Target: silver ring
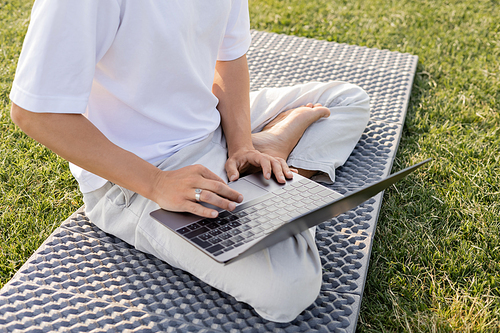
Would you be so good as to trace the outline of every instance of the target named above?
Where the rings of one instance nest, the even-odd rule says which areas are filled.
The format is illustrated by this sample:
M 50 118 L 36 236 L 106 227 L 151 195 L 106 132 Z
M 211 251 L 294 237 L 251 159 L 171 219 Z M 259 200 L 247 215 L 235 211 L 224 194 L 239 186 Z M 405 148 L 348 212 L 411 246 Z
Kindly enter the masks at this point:
M 196 189 L 195 190 L 195 199 L 198 203 L 200 201 L 201 193 L 202 193 L 202 189 L 198 189 L 200 188 Z

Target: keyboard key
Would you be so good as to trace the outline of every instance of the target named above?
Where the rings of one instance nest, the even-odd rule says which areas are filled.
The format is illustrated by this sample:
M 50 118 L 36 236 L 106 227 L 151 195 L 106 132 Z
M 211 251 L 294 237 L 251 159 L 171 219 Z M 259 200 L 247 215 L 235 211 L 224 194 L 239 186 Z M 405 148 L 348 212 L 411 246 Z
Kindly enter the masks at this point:
M 252 237 L 255 234 L 251 231 L 247 231 L 241 234 L 241 236 L 245 239 Z
M 239 222 L 235 221 L 234 221 L 230 223 L 229 224 L 230 227 L 235 228 L 241 225 Z
M 219 225 L 216 223 L 213 222 L 205 226 L 208 228 L 212 230 L 212 229 L 216 229 L 219 228 Z
M 269 229 L 272 225 L 271 223 L 264 223 L 266 224 L 262 224 L 261 227 L 265 230 Z
M 257 216 L 265 216 L 267 213 L 267 211 L 265 210 L 260 210 L 254 214 Z
M 248 226 L 253 227 L 257 226 L 259 223 L 257 221 L 253 220 L 254 221 L 249 221 L 251 222 L 247 223 Z
M 221 238 L 217 237 L 212 237 L 210 240 L 209 238 L 209 242 L 213 244 L 216 244 L 221 242 L 222 240 Z
M 264 230 L 260 225 L 252 229 L 252 232 L 254 232 L 254 234 L 257 234 L 263 231 Z
M 224 233 L 220 230 L 218 229 L 216 229 L 209 232 L 209 234 L 213 235 L 211 236 L 216 236 L 222 234 L 220 233 Z
M 323 197 L 328 196 L 332 191 L 328 189 L 324 188 L 326 189 L 322 189 L 324 190 L 318 193 L 321 197 Z
M 221 245 L 225 246 L 223 247 L 228 247 L 235 244 L 232 240 L 228 239 L 226 240 L 222 242 L 221 241 Z
M 297 213 L 301 215 L 302 214 L 307 213 L 305 212 L 309 212 L 309 209 L 303 207 L 301 208 L 297 208 Z
M 264 208 L 265 206 L 261 203 L 258 204 L 252 207 L 253 208 L 256 210 L 260 210 Z
M 253 206 L 251 207 L 250 207 L 244 210 L 246 212 L 248 213 L 246 214 L 251 214 L 257 211 L 258 210 L 254 208 L 254 206 Z
M 318 186 L 319 185 L 313 182 L 305 182 L 304 186 L 309 189 L 314 188 Z
M 267 210 L 271 212 L 273 212 L 279 209 L 278 207 L 274 206 L 269 206 Z
M 293 207 L 297 207 L 298 208 L 302 207 L 306 205 L 307 204 L 301 201 L 296 201 L 298 202 L 294 202 L 293 205 L 292 203 Z M 312 203 L 311 199 L 310 202 L 311 203 Z
M 220 218 L 224 218 L 231 215 L 231 213 L 227 211 L 220 211 L 218 217 Z
M 233 229 L 229 231 L 228 234 L 233 235 L 231 236 L 237 235 L 241 233 L 241 231 L 237 229 Z
M 245 238 L 242 242 L 245 243 L 247 243 L 255 239 L 257 237 L 252 236 L 250 237 Z
M 238 235 L 234 237 L 230 240 L 233 241 L 236 243 L 239 243 L 243 241 L 245 239 L 240 235 Z M 236 244 L 235 247 L 237 246 Z
M 214 245 L 208 248 L 206 248 L 206 252 L 207 251 L 211 253 L 214 253 L 219 251 L 223 249 L 224 247 L 222 245 L 218 244 L 216 245 Z
M 180 228 L 175 231 L 180 234 L 184 234 L 189 232 L 192 231 L 188 228 L 186 227 L 182 227 L 184 228 Z
M 193 223 L 187 226 L 187 228 L 189 228 L 191 230 L 195 230 L 199 228 L 202 228 L 200 227 L 202 226 L 197 223 Z
M 335 200 L 341 198 L 342 196 L 341 194 L 334 192 L 332 192 L 327 196 L 333 200 Z
M 275 213 L 271 213 L 273 212 L 270 213 L 266 216 L 270 219 L 274 219 L 278 217 L 279 215 Z
M 205 234 L 198 236 L 198 238 L 203 240 L 205 241 L 213 237 L 210 233 L 205 233 Z
M 205 232 L 209 231 L 209 229 L 205 227 L 201 227 L 197 229 L 189 232 L 183 235 L 185 237 L 189 239 L 191 239 L 205 233 Z
M 245 231 L 251 229 L 251 227 L 247 225 L 243 225 L 237 229 L 240 229 L 238 230 Z
M 277 219 L 274 220 L 272 220 L 271 223 L 275 226 L 281 226 L 283 223 L 284 222 Z
M 275 203 L 280 202 L 284 201 L 282 200 L 284 199 L 280 196 L 275 196 L 277 197 L 274 197 L 271 199 L 270 200 Z
M 194 238 L 190 240 L 192 241 L 196 244 L 205 249 L 213 245 L 209 242 L 202 240 L 198 238 Z
M 321 192 L 324 188 L 320 186 L 318 186 L 318 187 L 310 189 L 309 192 L 312 193 L 317 193 Z
M 279 202 L 281 203 L 276 203 L 276 204 L 275 206 L 279 208 L 282 208 L 287 206 L 288 205 L 284 202 Z
M 239 221 L 240 223 L 245 224 L 251 221 L 248 217 L 242 217 L 244 218 L 240 218 Z
M 232 238 L 230 237 L 232 236 L 227 233 L 223 233 L 225 234 L 221 234 L 219 237 L 219 238 L 224 240 L 227 239 Z
M 279 196 L 286 193 L 286 192 L 285 188 L 280 188 L 282 189 L 279 189 L 275 191 L 271 192 L 274 194 L 278 196 Z
M 204 219 L 198 222 L 198 224 L 202 225 L 200 226 L 205 226 L 213 222 L 214 221 L 210 221 L 211 219 L 210 220 L 206 218 L 207 219 Z
M 224 232 L 226 232 L 232 229 L 229 225 L 225 225 L 221 227 L 220 230 Z

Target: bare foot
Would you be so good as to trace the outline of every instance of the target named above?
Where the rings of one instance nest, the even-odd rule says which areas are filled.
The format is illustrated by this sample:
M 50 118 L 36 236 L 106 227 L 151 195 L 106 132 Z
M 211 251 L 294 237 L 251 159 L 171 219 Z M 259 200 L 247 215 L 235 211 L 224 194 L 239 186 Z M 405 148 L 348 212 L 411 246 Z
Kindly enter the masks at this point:
M 320 104 L 314 104 L 310 103 L 295 109 L 288 110 L 278 115 L 275 119 L 265 126 L 261 132 L 252 134 L 252 139 L 254 147 L 261 152 L 277 157 L 280 157 L 286 160 L 291 152 L 298 142 L 307 128 L 313 123 L 321 118 L 325 118 L 329 116 L 330 112 L 328 108 L 324 107 Z

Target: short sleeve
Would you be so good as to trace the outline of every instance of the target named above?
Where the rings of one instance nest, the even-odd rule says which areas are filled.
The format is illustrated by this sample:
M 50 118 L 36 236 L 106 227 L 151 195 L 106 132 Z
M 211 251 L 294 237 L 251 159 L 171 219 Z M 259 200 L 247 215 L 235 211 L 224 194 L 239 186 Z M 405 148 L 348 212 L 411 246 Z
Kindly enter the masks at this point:
M 115 0 L 36 0 L 32 10 L 30 23 L 18 64 L 10 96 L 11 100 L 22 108 L 35 112 L 72 113 L 84 113 L 90 93 L 96 64 L 109 48 L 113 41 L 120 23 L 120 7 Z
M 248 2 L 247 0 L 233 0 L 230 15 L 222 44 L 219 50 L 218 56 L 218 60 L 225 61 L 233 60 L 242 56 L 247 52 L 251 42 Z

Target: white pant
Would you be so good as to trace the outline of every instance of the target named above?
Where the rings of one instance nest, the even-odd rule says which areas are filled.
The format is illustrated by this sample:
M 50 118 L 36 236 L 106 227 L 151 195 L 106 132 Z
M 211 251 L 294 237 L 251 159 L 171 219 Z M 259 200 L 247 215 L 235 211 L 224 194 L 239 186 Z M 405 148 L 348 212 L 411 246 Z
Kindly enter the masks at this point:
M 158 208 L 157 204 L 137 194 L 108 182 L 104 187 L 84 195 L 85 211 L 90 220 L 103 230 L 120 238 L 142 251 L 152 254 L 173 266 L 180 268 L 196 276 L 210 285 L 231 295 L 238 300 L 249 304 L 265 319 L 278 322 L 290 322 L 315 300 L 320 290 L 322 268 L 312 229 L 295 236 L 257 253 L 225 266 L 216 262 L 151 218 L 148 213 Z M 321 171 L 333 181 L 335 167 L 343 164 L 350 154 L 366 126 L 369 116 L 369 98 L 362 89 L 354 85 L 341 82 L 313 83 L 282 88 L 265 89 L 251 94 L 251 109 L 252 131 L 257 132 L 282 111 L 309 103 L 320 103 L 331 110 L 330 117 L 316 122 L 309 127 L 289 157 L 288 164 L 298 168 Z M 164 170 L 173 170 L 193 164 L 202 164 L 221 177 L 227 179 L 224 168 L 227 152 L 224 138 L 220 127 L 207 139 L 184 148 L 161 163 L 158 167 Z

